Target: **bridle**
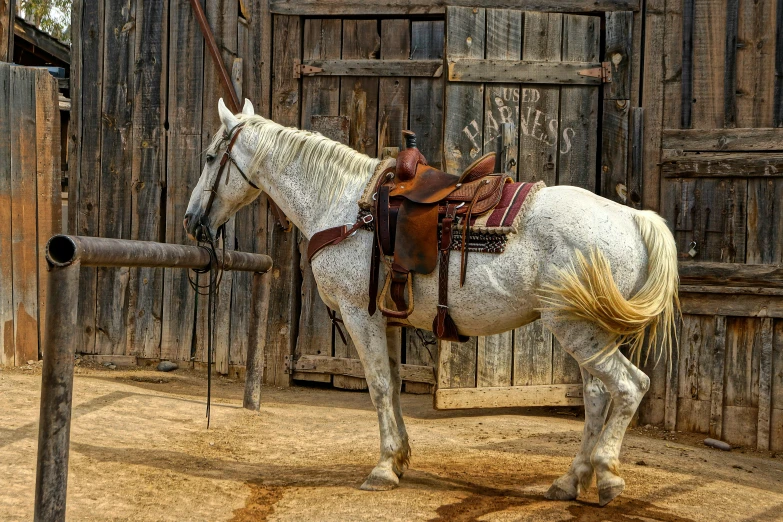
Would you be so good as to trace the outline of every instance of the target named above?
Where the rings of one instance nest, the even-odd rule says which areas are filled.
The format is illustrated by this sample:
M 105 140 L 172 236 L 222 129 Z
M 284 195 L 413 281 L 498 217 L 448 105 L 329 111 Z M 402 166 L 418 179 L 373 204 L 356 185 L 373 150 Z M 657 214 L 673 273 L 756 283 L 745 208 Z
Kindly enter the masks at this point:
M 207 406 L 207 427 L 209 427 L 211 396 L 211 370 L 213 362 L 213 348 L 215 344 L 215 327 L 217 303 L 216 297 L 218 288 L 222 279 L 223 269 L 218 259 L 217 250 L 217 244 L 221 235 L 225 235 L 225 225 L 220 226 L 213 237 L 208 226 L 208 217 L 214 202 L 224 171 L 226 175 L 226 185 L 229 181 L 232 164 L 248 185 L 257 190 L 263 190 L 251 180 L 230 154 L 237 141 L 239 135 L 244 128 L 245 123 L 240 121 L 230 132 L 226 131 L 223 135 L 219 145 L 227 141 L 228 143 L 220 161 L 218 171 L 212 184 L 208 190 L 209 197 L 195 234 L 201 248 L 205 249 L 210 255 L 210 267 L 200 270 L 192 270 L 198 274 L 209 273 L 209 279 L 207 284 L 200 284 L 188 275 L 189 283 L 198 295 L 208 296 L 207 317 L 207 337 L 208 379 Z M 293 226 L 282 211 L 269 199 L 268 204 L 284 231 L 290 232 Z M 208 161 L 213 161 L 217 155 L 208 154 Z M 224 260 L 225 257 L 225 236 L 222 247 Z
M 248 184 L 256 190 L 261 190 L 259 186 L 252 182 L 230 154 L 244 126 L 244 123 L 239 123 L 230 132 L 224 133 L 221 142 L 229 141 L 220 161 L 218 172 L 210 189 L 208 201 L 199 223 L 196 235 L 199 242 L 207 242 L 208 246 L 199 245 L 210 254 L 210 267 L 202 270 L 193 270 L 198 274 L 209 273 L 209 279 L 206 285 L 193 280 L 188 273 L 188 279 L 192 287 L 198 295 L 204 295 L 208 296 L 207 317 L 207 349 L 208 367 L 207 418 L 207 427 L 209 427 L 211 396 L 211 370 L 213 362 L 213 348 L 215 344 L 215 324 L 217 303 L 216 296 L 223 274 L 223 268 L 218 260 L 216 245 L 221 235 L 224 235 L 225 225 L 220 225 L 214 238 L 210 232 L 207 219 L 212 207 L 221 179 L 226 171 L 226 184 L 228 183 L 232 164 Z M 223 260 L 225 257 L 225 237 L 223 243 Z M 209 155 L 208 161 L 214 160 L 214 155 Z
M 211 187 L 208 191 L 209 197 L 200 221 L 201 232 L 205 237 L 209 238 L 209 230 L 207 224 L 207 219 L 212 208 L 223 173 L 226 172 L 226 184 L 228 184 L 230 177 L 231 165 L 233 165 L 248 185 L 257 190 L 262 189 L 252 181 L 249 178 L 231 155 L 231 151 L 244 127 L 244 121 L 238 124 L 229 132 L 224 133 L 221 142 L 228 141 L 228 144 L 221 158 L 217 174 Z M 218 239 L 222 233 L 223 227 L 220 227 L 214 240 Z M 208 155 L 208 160 L 215 157 L 213 155 Z

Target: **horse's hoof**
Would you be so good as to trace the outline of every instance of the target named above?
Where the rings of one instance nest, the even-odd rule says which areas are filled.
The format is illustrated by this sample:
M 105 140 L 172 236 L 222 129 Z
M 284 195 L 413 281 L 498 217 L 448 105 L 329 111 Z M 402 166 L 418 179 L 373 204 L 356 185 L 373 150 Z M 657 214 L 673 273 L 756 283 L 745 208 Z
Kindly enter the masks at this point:
M 566 501 L 571 500 L 575 500 L 578 495 L 576 490 L 571 492 L 567 491 L 554 483 L 545 494 L 545 498 L 549 500 Z
M 602 488 L 599 489 L 599 504 L 602 508 L 605 506 L 621 494 L 625 487 L 624 483 L 616 485 Z
M 386 491 L 394 489 L 399 486 L 399 478 L 393 471 L 385 469 L 381 470 L 375 468 L 359 489 L 369 491 Z

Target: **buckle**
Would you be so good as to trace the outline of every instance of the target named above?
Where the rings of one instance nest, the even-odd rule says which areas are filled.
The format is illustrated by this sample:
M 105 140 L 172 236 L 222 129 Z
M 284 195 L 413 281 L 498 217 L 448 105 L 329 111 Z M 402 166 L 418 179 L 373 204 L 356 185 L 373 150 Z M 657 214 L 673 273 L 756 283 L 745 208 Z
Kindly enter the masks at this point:
M 374 219 L 373 215 L 372 214 L 368 214 L 361 218 L 361 220 L 364 224 L 368 224 L 372 222 Z

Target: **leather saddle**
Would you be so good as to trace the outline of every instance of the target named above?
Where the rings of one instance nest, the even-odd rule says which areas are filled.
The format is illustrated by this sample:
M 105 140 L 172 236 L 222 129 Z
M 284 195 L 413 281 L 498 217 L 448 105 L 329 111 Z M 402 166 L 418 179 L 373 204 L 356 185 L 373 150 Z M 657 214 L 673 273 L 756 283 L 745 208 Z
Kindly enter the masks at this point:
M 495 153 L 487 154 L 469 166 L 459 177 L 431 167 L 417 147 L 415 133 L 404 131 L 407 148 L 399 153 L 394 170 L 390 169 L 381 175 L 375 191 L 375 205 L 372 211 L 375 223 L 376 241 L 374 247 L 370 291 L 370 314 L 374 313 L 381 255 L 392 258 L 382 291 L 377 297 L 377 306 L 385 316 L 396 319 L 406 319 L 414 309 L 412 285 L 412 274 L 430 274 L 439 266 L 439 300 L 437 314 L 433 323 L 433 331 L 439 339 L 464 342 L 468 338 L 459 334 L 455 324 L 449 315 L 447 299 L 449 259 L 455 228 L 459 222 L 462 226 L 461 243 L 460 286 L 464 284 L 468 251 L 466 245 L 469 224 L 472 218 L 491 211 L 500 202 L 504 184 L 511 180 L 501 175 L 491 175 L 495 169 Z M 386 308 L 386 295 L 390 295 L 395 308 Z

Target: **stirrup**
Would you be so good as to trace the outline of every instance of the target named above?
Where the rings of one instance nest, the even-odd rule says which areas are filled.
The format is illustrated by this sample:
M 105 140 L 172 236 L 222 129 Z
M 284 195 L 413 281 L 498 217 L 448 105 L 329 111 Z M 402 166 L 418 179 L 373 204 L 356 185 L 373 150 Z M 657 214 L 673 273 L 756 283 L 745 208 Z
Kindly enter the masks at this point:
M 408 271 L 406 286 L 408 290 L 408 306 L 407 310 L 402 311 L 386 308 L 384 304 L 391 284 L 392 270 L 389 269 L 386 276 L 383 288 L 377 299 L 377 306 L 384 316 L 399 319 L 405 319 L 413 312 L 414 306 L 414 299 L 412 285 L 412 273 Z

